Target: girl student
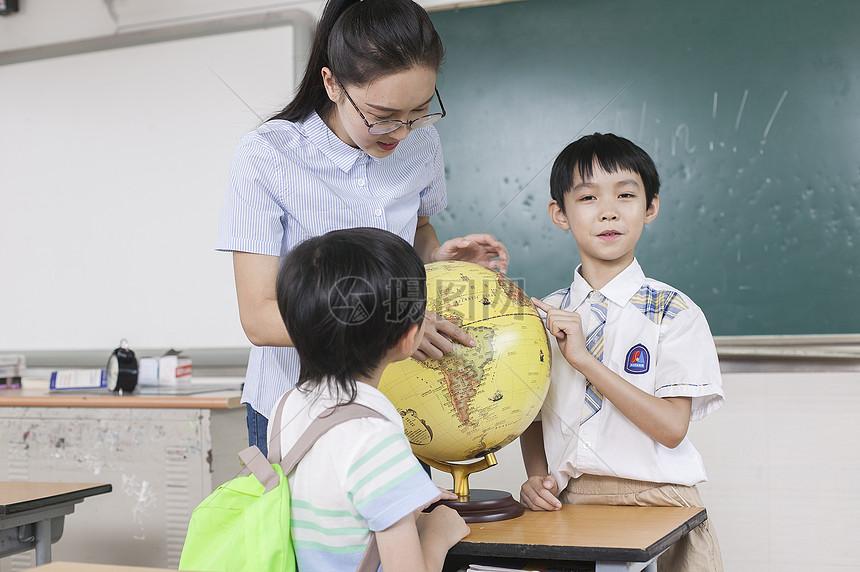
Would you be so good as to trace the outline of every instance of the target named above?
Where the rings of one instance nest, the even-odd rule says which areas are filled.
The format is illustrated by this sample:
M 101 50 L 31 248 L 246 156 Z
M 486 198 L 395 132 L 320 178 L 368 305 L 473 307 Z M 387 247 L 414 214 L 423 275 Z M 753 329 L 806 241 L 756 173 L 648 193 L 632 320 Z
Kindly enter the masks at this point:
M 429 219 L 447 205 L 441 140 L 432 124 L 446 115 L 435 81 L 444 53 L 440 38 L 423 8 L 410 0 L 328 0 L 318 24 L 307 68 L 293 100 L 280 112 L 241 139 L 235 150 L 215 248 L 232 252 L 240 319 L 252 347 L 242 397 L 248 411 L 249 444 L 267 452 L 266 432 L 269 415 L 278 397 L 294 386 L 301 368 L 291 338 L 278 312 L 275 286 L 280 263 L 298 243 L 331 230 L 369 226 L 388 230 L 410 242 L 423 261 L 465 260 L 505 272 L 508 258 L 505 247 L 490 234 L 471 234 L 441 243 Z M 453 342 L 474 346 L 470 335 L 428 311 L 425 332 L 413 356 L 417 359 L 438 358 L 453 349 Z

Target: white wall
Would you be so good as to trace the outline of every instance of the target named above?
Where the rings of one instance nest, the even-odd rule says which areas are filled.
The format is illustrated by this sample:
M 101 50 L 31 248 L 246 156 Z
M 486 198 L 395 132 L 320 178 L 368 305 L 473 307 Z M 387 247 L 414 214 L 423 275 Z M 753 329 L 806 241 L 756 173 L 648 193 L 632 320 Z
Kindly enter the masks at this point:
M 860 443 L 856 438 L 860 431 L 860 372 L 737 373 L 724 375 L 727 402 L 724 408 L 691 428 L 691 438 L 703 455 L 711 481 L 700 487 L 721 541 L 727 570 L 740 571 L 778 570 L 782 572 L 839 572 L 857 569 L 860 553 L 855 534 L 860 528 Z
M 293 88 L 291 59 L 292 27 L 282 27 L 131 47 L 0 66 L 0 148 L 3 152 L 0 173 L 0 274 L 0 349 L 66 350 L 112 348 L 124 337 L 135 347 L 211 347 L 248 345 L 238 321 L 230 256 L 213 250 L 219 213 L 232 151 L 239 137 L 288 99 Z

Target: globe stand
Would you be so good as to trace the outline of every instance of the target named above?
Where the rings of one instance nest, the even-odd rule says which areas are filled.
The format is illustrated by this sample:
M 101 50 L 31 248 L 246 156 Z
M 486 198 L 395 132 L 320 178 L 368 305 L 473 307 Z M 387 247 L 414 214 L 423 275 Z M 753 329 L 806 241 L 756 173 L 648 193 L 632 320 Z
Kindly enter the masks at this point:
M 524 512 L 523 507 L 508 493 L 503 491 L 487 489 L 478 489 L 470 491 L 468 483 L 468 475 L 486 469 L 497 464 L 494 453 L 487 453 L 483 459 L 474 463 L 464 464 L 457 464 L 433 460 L 418 456 L 425 463 L 441 471 L 450 473 L 454 480 L 454 487 L 453 492 L 458 496 L 457 500 L 441 500 L 428 507 L 428 511 L 441 504 L 448 506 L 456 510 L 467 523 L 488 522 L 511 519 L 521 516 Z

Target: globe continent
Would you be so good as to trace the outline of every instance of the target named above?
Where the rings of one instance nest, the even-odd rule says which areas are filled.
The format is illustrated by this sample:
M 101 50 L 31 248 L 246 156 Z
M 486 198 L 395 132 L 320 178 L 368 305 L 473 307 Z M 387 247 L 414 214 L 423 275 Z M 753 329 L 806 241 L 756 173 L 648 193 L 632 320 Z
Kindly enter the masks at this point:
M 496 451 L 514 440 L 532 423 L 542 404 L 548 389 L 551 357 L 544 325 L 529 297 L 507 277 L 476 264 L 454 261 L 427 264 L 427 309 L 447 319 L 470 334 L 477 343 L 473 348 L 454 343 L 454 351 L 438 360 L 429 359 L 421 362 L 411 358 L 388 365 L 382 377 L 379 388 L 393 403 L 402 416 L 407 436 L 416 455 L 438 461 L 460 461 L 477 458 Z

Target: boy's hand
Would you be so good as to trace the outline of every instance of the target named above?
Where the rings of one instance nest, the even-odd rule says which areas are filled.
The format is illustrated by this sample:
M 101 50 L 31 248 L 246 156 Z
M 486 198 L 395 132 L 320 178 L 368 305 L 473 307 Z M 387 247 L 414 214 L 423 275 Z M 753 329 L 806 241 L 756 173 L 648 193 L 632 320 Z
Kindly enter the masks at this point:
M 457 260 L 475 263 L 490 269 L 498 270 L 503 273 L 507 272 L 508 254 L 503 244 L 490 234 L 470 234 L 464 237 L 451 239 L 442 244 L 432 255 L 432 261 Z
M 588 351 L 582 329 L 582 322 L 579 313 L 559 309 L 549 305 L 533 297 L 531 299 L 535 306 L 546 314 L 545 323 L 548 330 L 557 340 L 558 346 L 566 360 L 575 368 L 589 359 L 594 359 L 593 355 Z
M 440 493 L 436 498 L 429 502 L 425 504 L 416 510 L 416 519 L 419 514 L 430 506 L 437 502 L 441 500 L 457 500 L 458 496 L 453 492 L 448 490 L 441 487 L 437 487 Z
M 534 511 L 550 511 L 559 510 L 562 504 L 556 496 L 559 492 L 558 486 L 556 480 L 550 475 L 544 476 L 535 476 L 531 477 L 522 485 L 521 490 L 520 502 L 527 508 Z
M 419 538 L 430 536 L 437 539 L 445 545 L 445 551 L 453 546 L 471 532 L 469 527 L 458 513 L 454 509 L 441 504 L 429 513 L 420 513 L 416 522 Z
M 470 335 L 449 321 L 430 311 L 425 311 L 425 325 L 424 335 L 416 351 L 411 356 L 417 360 L 424 361 L 429 358 L 439 359 L 445 354 L 450 353 L 453 349 L 453 340 L 470 348 L 476 343 Z

